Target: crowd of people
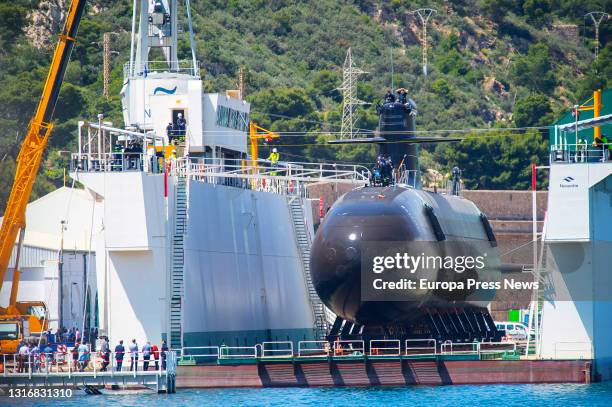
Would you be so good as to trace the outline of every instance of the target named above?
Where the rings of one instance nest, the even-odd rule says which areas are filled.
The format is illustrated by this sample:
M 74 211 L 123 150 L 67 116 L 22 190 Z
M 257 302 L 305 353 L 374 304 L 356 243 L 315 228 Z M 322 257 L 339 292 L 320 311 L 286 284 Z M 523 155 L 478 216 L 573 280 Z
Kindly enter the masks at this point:
M 131 340 L 127 352 L 122 339 L 114 348 L 115 366 L 115 371 L 123 371 L 123 364 L 126 358 L 126 354 L 129 355 L 130 365 L 130 371 L 139 371 L 138 367 L 140 356 L 142 356 L 142 370 L 145 371 L 149 370 L 149 367 L 154 365 L 155 370 L 159 370 L 159 363 L 161 362 L 162 371 L 166 369 L 166 365 L 167 353 L 169 350 L 165 340 L 162 340 L 160 349 L 148 340 L 142 347 L 139 352 L 139 346 L 135 338 Z M 104 338 L 104 342 L 105 350 L 102 356 L 104 361 L 102 370 L 105 372 L 110 362 L 110 348 L 108 342 L 108 338 Z
M 133 339 L 126 350 L 122 340 L 114 347 L 114 356 L 111 351 L 109 340 L 107 336 L 100 336 L 98 343 L 99 350 L 93 350 L 91 344 L 96 342 L 89 342 L 81 337 L 78 328 L 65 332 L 67 338 L 75 338 L 74 346 L 70 348 L 60 345 L 51 346 L 52 342 L 42 338 L 37 341 L 24 341 L 18 345 L 17 364 L 17 372 L 22 373 L 31 370 L 35 373 L 48 369 L 54 364 L 70 364 L 70 370 L 84 372 L 92 362 L 92 354 L 98 356 L 93 358 L 93 363 L 99 363 L 98 369 L 103 372 L 107 371 L 113 357 L 115 370 L 122 371 L 124 366 L 124 361 L 129 358 L 130 362 L 130 371 L 146 371 L 153 367 L 158 371 L 160 366 L 165 371 L 168 347 L 164 339 L 159 347 L 148 340 L 140 349 L 136 339 Z M 63 331 L 59 330 L 56 337 L 62 338 Z

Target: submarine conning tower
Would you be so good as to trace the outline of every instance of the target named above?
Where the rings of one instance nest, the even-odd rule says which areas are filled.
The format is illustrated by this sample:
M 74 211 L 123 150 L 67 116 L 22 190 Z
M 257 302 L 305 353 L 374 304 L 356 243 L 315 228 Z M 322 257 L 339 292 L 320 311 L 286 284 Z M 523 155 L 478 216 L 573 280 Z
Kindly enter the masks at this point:
M 410 185 L 417 185 L 411 181 L 420 178 L 416 176 L 418 171 L 418 147 L 415 143 L 406 142 L 407 139 L 414 139 L 416 136 L 416 126 L 415 121 L 417 113 L 416 103 L 411 99 L 407 99 L 406 103 L 396 102 L 386 102 L 376 108 L 379 115 L 379 130 L 380 136 L 386 140 L 379 144 L 379 153 L 390 156 L 396 169 L 401 164 L 406 170 L 410 171 Z

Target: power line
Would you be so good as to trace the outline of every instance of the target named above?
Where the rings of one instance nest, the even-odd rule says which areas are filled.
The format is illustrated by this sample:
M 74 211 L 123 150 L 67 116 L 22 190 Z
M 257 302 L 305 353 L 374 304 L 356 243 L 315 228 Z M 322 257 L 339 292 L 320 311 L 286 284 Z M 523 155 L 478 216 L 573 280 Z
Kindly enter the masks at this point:
M 265 112 L 251 111 L 251 113 L 259 114 L 264 115 L 271 117 L 284 118 L 308 123 L 319 124 L 334 127 L 341 127 L 341 125 L 333 123 L 308 119 L 279 114 L 269 113 Z M 372 130 L 357 128 L 354 129 L 360 132 L 373 132 Z
M 343 139 L 352 139 L 355 135 L 354 130 L 356 119 L 355 110 L 357 106 L 367 104 L 356 97 L 356 88 L 357 76 L 367 73 L 353 65 L 351 48 L 349 46 L 343 66 L 343 81 L 341 87 L 338 89 L 343 91 L 343 111 L 340 138 Z
M 549 126 L 525 126 L 527 127 L 504 128 L 481 128 L 459 129 L 418 130 L 410 131 L 403 130 L 399 131 L 388 131 L 382 132 L 368 130 L 368 132 L 363 134 L 364 136 L 381 135 L 405 135 L 409 136 L 420 135 L 448 135 L 453 134 L 486 133 L 490 132 L 499 134 L 500 133 L 525 132 L 532 130 L 538 131 L 543 130 L 548 130 Z M 338 135 L 342 133 L 338 131 L 312 130 L 306 130 L 302 131 L 274 131 L 284 137 L 313 137 Z M 226 132 L 228 137 L 244 137 L 244 134 L 236 134 L 234 130 L 217 130 L 215 131 L 204 131 L 203 134 L 209 134 L 222 135 Z M 267 134 L 259 132 L 255 134 Z
M 411 12 L 409 14 L 417 15 L 423 27 L 422 40 L 422 62 L 423 72 L 426 77 L 428 73 L 427 70 L 427 53 L 428 49 L 427 38 L 427 26 L 429 19 L 438 12 L 434 9 L 430 8 L 422 8 Z
M 599 39 L 599 27 L 602 21 L 609 19 L 609 15 L 604 12 L 590 12 L 584 15 L 585 19 L 589 16 L 595 27 L 595 41 L 596 39 L 595 48 L 595 61 L 598 57 L 599 48 L 600 44 Z
M 322 147 L 326 148 L 348 146 L 355 147 L 363 144 L 359 143 L 355 144 L 344 144 L 314 143 L 302 143 L 300 144 L 282 144 L 279 146 L 286 147 L 316 147 L 320 148 Z M 520 136 L 525 136 L 530 134 L 523 131 L 523 133 L 510 133 L 491 135 L 486 135 L 470 136 L 461 138 L 457 141 L 460 142 L 466 140 L 507 137 Z M 409 143 L 412 141 L 409 139 L 403 139 L 405 140 L 393 141 L 384 141 L 378 142 L 375 144 L 398 144 Z M 444 142 L 444 138 L 440 136 L 439 140 Z

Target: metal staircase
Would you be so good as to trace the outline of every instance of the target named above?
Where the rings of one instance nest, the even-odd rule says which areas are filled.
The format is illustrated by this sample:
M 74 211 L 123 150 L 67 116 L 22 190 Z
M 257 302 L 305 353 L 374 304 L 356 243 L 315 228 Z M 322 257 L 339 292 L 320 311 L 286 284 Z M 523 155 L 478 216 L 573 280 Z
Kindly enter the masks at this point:
M 309 299 L 313 313 L 315 325 L 316 334 L 319 340 L 324 340 L 326 336 L 328 327 L 324 305 L 317 294 L 312 281 L 310 270 L 310 250 L 312 239 L 305 224 L 304 213 L 302 206 L 302 200 L 298 197 L 288 197 L 288 202 L 290 211 L 298 249 L 302 266 L 303 273 L 306 283 Z
M 174 218 L 174 228 L 172 238 L 171 267 L 171 289 L 170 312 L 170 339 L 169 348 L 174 349 L 182 347 L 182 305 L 184 293 L 184 273 L 185 261 L 184 242 L 187 231 L 187 209 L 188 205 L 187 182 L 185 177 L 178 176 L 175 191 Z

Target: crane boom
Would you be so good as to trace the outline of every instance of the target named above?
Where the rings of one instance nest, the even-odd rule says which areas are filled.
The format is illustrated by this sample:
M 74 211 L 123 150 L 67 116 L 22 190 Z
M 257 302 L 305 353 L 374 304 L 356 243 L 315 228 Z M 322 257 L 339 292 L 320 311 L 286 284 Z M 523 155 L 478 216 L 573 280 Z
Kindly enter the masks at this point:
M 29 125 L 28 130 L 17 159 L 17 166 L 14 181 L 7 204 L 0 232 L 0 288 L 1 290 L 8 268 L 9 262 L 18 233 L 25 228 L 25 211 L 47 142 L 53 127 L 51 123 L 65 73 L 75 41 L 79 24 L 85 8 L 86 0 L 72 0 L 65 23 L 54 52 L 52 61 L 36 111 Z

